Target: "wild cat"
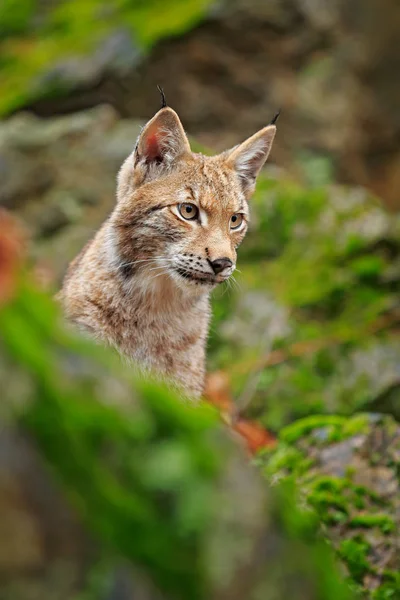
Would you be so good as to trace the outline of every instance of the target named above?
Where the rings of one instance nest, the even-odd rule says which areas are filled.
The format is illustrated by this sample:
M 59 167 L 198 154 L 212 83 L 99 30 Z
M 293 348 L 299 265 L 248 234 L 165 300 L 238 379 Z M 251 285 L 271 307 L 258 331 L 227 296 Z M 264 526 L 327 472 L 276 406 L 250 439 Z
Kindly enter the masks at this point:
M 205 353 L 210 317 L 210 291 L 230 277 L 236 266 L 236 250 L 246 234 L 249 217 L 248 202 L 254 190 L 257 175 L 267 159 L 275 136 L 277 115 L 270 124 L 239 145 L 214 157 L 192 152 L 178 114 L 166 105 L 164 95 L 162 107 L 142 130 L 132 154 L 126 159 L 118 175 L 116 204 L 114 210 L 92 239 L 69 266 L 60 296 L 67 318 L 94 337 L 115 348 L 145 371 L 158 375 L 176 385 L 191 399 L 198 399 L 202 394 L 205 378 Z

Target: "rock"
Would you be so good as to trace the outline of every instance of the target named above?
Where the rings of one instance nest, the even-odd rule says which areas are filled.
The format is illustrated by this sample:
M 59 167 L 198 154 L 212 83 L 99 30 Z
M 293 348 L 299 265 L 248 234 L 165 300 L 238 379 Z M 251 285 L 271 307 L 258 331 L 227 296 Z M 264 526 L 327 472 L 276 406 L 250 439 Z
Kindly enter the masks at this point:
M 52 600 L 55 596 L 61 600 L 66 600 L 80 589 L 81 579 L 89 564 L 93 553 L 89 542 L 78 519 L 54 482 L 49 479 L 46 469 L 31 441 L 27 440 L 20 432 L 3 424 L 0 430 L 0 508 L 2 516 L 0 527 L 0 533 L 2 541 L 0 553 L 0 569 L 2 573 L 0 585 L 0 597 L 5 600 L 34 600 L 39 597 L 43 600 Z
M 393 74 L 399 72 L 400 54 L 398 39 L 400 13 L 396 0 L 384 0 L 382 5 L 373 0 L 290 0 L 265 2 L 261 0 L 225 0 L 202 7 L 196 18 L 188 13 L 183 35 L 162 40 L 146 53 L 129 27 L 130 20 L 124 17 L 118 28 L 112 26 L 121 17 L 111 10 L 109 31 L 103 40 L 71 56 L 46 65 L 34 84 L 27 78 L 26 87 L 33 87 L 24 105 L 45 116 L 74 111 L 105 102 L 112 104 L 123 116 L 145 119 L 153 115 L 158 106 L 156 84 L 164 83 L 169 104 L 178 110 L 188 131 L 207 146 L 221 149 L 234 144 L 267 123 L 280 106 L 282 113 L 272 159 L 291 168 L 293 173 L 303 176 L 309 158 L 323 156 L 329 160 L 335 177 L 343 181 L 365 186 L 384 199 L 392 209 L 399 208 L 400 155 L 398 144 L 400 121 L 398 113 L 399 81 Z M 161 28 L 151 39 L 163 38 L 169 32 L 168 15 Z M 146 37 L 146 27 L 152 28 L 149 20 L 141 26 L 142 37 Z M 195 24 L 201 22 L 187 33 L 188 23 Z M 129 15 L 133 23 L 141 17 Z
M 115 176 L 122 162 L 132 150 L 141 126 L 133 121 L 120 121 L 112 108 L 103 106 L 88 111 L 51 120 L 43 120 L 28 114 L 19 114 L 0 124 L 0 203 L 16 212 L 24 222 L 31 237 L 35 242 L 34 256 L 43 260 L 58 278 L 62 275 L 68 263 L 111 210 L 115 201 Z
M 399 589 L 400 541 L 400 481 L 398 476 L 400 463 L 400 425 L 391 418 L 365 414 L 348 419 L 337 417 L 314 417 L 293 423 L 280 433 L 280 442 L 277 448 L 261 459 L 268 479 L 273 482 L 290 476 L 295 478 L 300 494 L 318 514 L 324 530 L 339 554 L 352 578 L 364 592 L 366 598 L 395 597 Z M 326 434 L 322 440 L 320 433 L 322 428 Z
M 90 56 L 82 56 L 70 59 L 52 67 L 43 75 L 38 77 L 31 85 L 31 91 L 34 96 L 40 95 L 39 89 L 58 89 L 70 92 L 82 86 L 87 87 L 96 86 L 102 78 L 108 74 L 122 78 L 124 77 L 137 66 L 142 56 L 140 48 L 135 44 L 129 31 L 120 30 L 114 32 L 97 47 Z

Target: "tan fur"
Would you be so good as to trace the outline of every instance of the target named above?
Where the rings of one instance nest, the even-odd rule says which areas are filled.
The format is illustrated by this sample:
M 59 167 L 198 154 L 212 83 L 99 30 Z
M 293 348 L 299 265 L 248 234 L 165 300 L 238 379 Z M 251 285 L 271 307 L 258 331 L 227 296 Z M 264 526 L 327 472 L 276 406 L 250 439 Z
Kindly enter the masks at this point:
M 192 153 L 178 116 L 168 107 L 160 110 L 142 131 L 135 149 L 122 166 L 118 179 L 117 204 L 110 217 L 69 267 L 60 296 L 68 319 L 96 338 L 116 348 L 145 371 L 150 371 L 180 386 L 188 397 L 198 398 L 203 391 L 205 371 L 205 351 L 210 315 L 209 294 L 213 287 L 230 277 L 236 265 L 236 249 L 245 235 L 248 218 L 248 200 L 254 188 L 256 176 L 267 158 L 275 132 L 275 126 L 268 126 L 231 151 L 212 157 Z M 178 205 L 189 202 L 199 208 L 199 218 L 188 222 L 180 215 Z M 211 262 L 227 257 L 233 264 L 215 275 Z M 243 213 L 243 227 L 237 231 L 230 229 L 230 218 L 236 213 Z

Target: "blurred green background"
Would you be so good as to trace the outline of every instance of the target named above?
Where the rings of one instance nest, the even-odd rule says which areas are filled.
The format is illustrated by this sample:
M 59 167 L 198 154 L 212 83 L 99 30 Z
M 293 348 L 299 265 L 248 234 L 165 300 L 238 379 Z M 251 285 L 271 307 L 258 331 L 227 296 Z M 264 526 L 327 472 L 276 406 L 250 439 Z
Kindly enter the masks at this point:
M 393 600 L 400 597 L 399 484 L 400 462 L 400 215 L 400 114 L 397 107 L 400 91 L 400 8 L 397 0 L 224 0 L 114 0 L 1 0 L 0 17 L 0 204 L 20 220 L 29 237 L 26 272 L 18 281 L 14 297 L 0 309 L 0 379 L 3 391 L 0 438 L 0 504 L 4 517 L 0 529 L 0 598 L 7 600 L 113 600 L 175 598 L 325 599 L 358 597 Z M 231 382 L 233 396 L 243 418 L 255 420 L 278 436 L 277 447 L 256 457 L 256 473 L 207 409 L 184 409 L 165 390 L 139 385 L 114 360 L 64 332 L 48 294 L 57 288 L 67 265 L 113 208 L 116 171 L 133 146 L 141 126 L 160 107 L 156 83 L 164 87 L 169 105 L 177 110 L 196 148 L 218 151 L 234 145 L 264 125 L 280 107 L 277 139 L 252 201 L 252 227 L 240 251 L 236 281 L 215 291 L 207 362 L 210 371 L 221 370 Z M 28 274 L 32 268 L 49 293 L 39 292 Z M 7 245 L 0 247 L 0 273 L 7 268 Z M 13 235 L 8 225 L 0 229 L 0 242 Z M 340 561 L 335 569 L 332 547 Z

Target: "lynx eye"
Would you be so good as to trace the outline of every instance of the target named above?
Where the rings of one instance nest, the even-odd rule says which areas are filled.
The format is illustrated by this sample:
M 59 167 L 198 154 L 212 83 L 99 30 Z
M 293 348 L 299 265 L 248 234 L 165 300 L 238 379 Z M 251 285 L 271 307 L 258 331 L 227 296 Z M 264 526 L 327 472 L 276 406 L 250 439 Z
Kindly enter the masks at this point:
M 230 226 L 231 230 L 239 229 L 243 222 L 243 215 L 240 213 L 239 213 L 232 215 L 232 216 L 230 220 Z
M 178 209 L 180 214 L 184 219 L 189 220 L 193 220 L 198 216 L 199 212 L 199 211 L 196 205 L 189 203 L 183 203 L 178 205 Z

